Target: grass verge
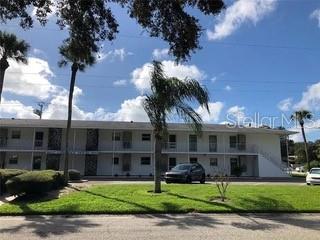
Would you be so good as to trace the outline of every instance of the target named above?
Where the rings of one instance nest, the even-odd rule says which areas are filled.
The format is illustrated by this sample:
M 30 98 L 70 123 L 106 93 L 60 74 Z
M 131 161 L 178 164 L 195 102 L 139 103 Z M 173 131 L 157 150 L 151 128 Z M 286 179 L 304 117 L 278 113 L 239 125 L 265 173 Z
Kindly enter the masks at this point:
M 22 199 L 0 206 L 0 215 L 19 215 L 42 214 L 124 214 L 147 213 L 181 213 L 194 212 L 209 213 L 258 212 L 320 212 L 320 187 L 312 186 L 292 186 L 280 185 L 276 186 L 269 185 L 263 186 L 235 185 L 231 185 L 227 195 L 229 200 L 224 203 L 210 200 L 219 195 L 214 185 L 210 184 L 201 185 L 197 184 L 186 185 L 182 184 L 163 185 L 164 192 L 160 194 L 155 194 L 148 192 L 152 189 L 152 185 L 139 185 L 141 184 L 123 185 L 118 184 L 114 185 L 99 185 L 69 194 L 57 199 L 37 198 L 39 199 Z

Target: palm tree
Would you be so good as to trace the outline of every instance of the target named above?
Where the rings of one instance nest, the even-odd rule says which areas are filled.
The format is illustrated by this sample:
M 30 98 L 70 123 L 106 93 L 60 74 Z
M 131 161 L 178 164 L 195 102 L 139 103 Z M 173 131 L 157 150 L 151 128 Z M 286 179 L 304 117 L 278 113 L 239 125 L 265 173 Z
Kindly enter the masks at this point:
M 68 115 L 66 132 L 65 153 L 64 171 L 65 181 L 66 185 L 68 182 L 68 174 L 69 152 L 69 142 L 71 125 L 72 113 L 72 107 L 73 95 L 76 77 L 78 71 L 84 71 L 87 66 L 92 66 L 96 61 L 95 53 L 96 53 L 98 49 L 90 47 L 81 45 L 81 41 L 78 41 L 74 39 L 66 39 L 64 43 L 59 49 L 62 59 L 59 63 L 60 68 L 69 64 L 70 62 L 71 66 L 71 75 L 69 91 L 68 108 Z
M 18 40 L 16 36 L 12 34 L 5 32 L 0 31 L 0 57 L 1 55 L 0 64 L 0 104 L 1 102 L 1 97 L 3 88 L 5 72 L 9 66 L 8 58 L 9 59 L 11 59 L 19 63 L 22 63 L 27 64 L 27 54 L 30 46 L 23 40 Z
M 294 112 L 291 116 L 291 119 L 296 121 L 299 122 L 299 126 L 300 125 L 303 138 L 304 142 L 305 149 L 305 153 L 307 164 L 308 172 L 310 169 L 310 165 L 308 153 L 308 147 L 306 138 L 304 128 L 304 124 L 306 119 L 311 119 L 312 117 L 312 115 L 310 111 L 304 110 Z
M 144 108 L 154 129 L 155 145 L 154 183 L 155 181 L 154 190 L 155 193 L 161 193 L 160 164 L 161 154 L 164 136 L 167 136 L 167 125 L 166 120 L 168 115 L 174 112 L 186 122 L 190 124 L 197 133 L 201 133 L 202 121 L 201 117 L 187 102 L 195 100 L 209 112 L 208 102 L 209 100 L 209 96 L 207 90 L 200 85 L 198 81 L 190 79 L 181 80 L 173 77 L 168 77 L 164 74 L 161 62 L 153 61 L 153 70 L 151 76 L 151 93 L 147 95 L 144 104 Z

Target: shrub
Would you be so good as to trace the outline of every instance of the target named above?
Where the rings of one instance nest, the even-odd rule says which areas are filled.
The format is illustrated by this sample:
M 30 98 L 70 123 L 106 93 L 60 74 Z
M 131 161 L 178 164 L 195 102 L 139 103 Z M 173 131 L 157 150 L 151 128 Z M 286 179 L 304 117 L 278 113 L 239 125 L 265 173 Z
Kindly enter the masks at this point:
M 81 179 L 81 175 L 79 171 L 74 169 L 71 169 L 68 171 L 69 175 L 69 179 L 72 180 L 79 180 Z
M 6 192 L 6 189 L 5 185 L 6 181 L 7 181 L 12 178 L 19 175 L 23 174 L 27 172 L 27 170 L 15 169 L 0 169 L 1 184 L 0 189 L 0 195 L 2 191 L 3 192 Z
M 319 161 L 313 160 L 315 161 L 311 161 L 310 164 L 310 169 L 313 168 L 320 167 L 320 161 Z M 306 172 L 308 168 L 306 163 L 304 167 L 304 168 Z
M 44 171 L 35 171 L 29 172 L 16 176 L 12 178 L 6 182 L 6 187 L 9 193 L 13 195 L 30 194 L 35 194 L 44 193 L 49 191 L 53 189 L 57 189 L 62 187 L 64 183 L 64 178 L 62 173 L 60 172 L 49 170 Z

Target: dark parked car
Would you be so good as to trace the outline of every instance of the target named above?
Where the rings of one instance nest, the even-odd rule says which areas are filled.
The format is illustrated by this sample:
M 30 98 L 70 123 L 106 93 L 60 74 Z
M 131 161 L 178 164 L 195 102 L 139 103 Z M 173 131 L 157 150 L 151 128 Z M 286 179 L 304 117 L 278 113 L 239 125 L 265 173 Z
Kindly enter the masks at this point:
M 192 181 L 200 181 L 200 183 L 205 183 L 205 171 L 203 167 L 200 164 L 196 163 L 187 163 L 183 164 L 179 164 L 173 168 L 169 171 L 165 173 L 165 179 L 166 183 L 180 182 L 187 183 L 192 183 Z

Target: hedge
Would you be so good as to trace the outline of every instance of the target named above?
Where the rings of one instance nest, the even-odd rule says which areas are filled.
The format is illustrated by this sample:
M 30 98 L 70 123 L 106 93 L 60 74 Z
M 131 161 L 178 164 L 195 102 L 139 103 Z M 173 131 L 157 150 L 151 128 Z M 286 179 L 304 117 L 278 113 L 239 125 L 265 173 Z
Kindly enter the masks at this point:
M 73 180 L 76 181 L 81 179 L 81 175 L 79 171 L 74 169 L 70 169 L 69 171 L 68 169 L 69 176 L 69 180 Z
M 14 177 L 25 173 L 29 171 L 26 170 L 16 169 L 0 169 L 1 186 L 0 187 L 0 194 L 6 192 L 6 189 L 5 182 Z
M 8 192 L 13 195 L 30 194 L 35 194 L 44 193 L 54 189 L 62 188 L 64 184 L 64 178 L 62 173 L 60 172 L 49 170 L 44 171 L 33 171 L 21 174 L 12 178 L 6 182 L 6 188 Z

